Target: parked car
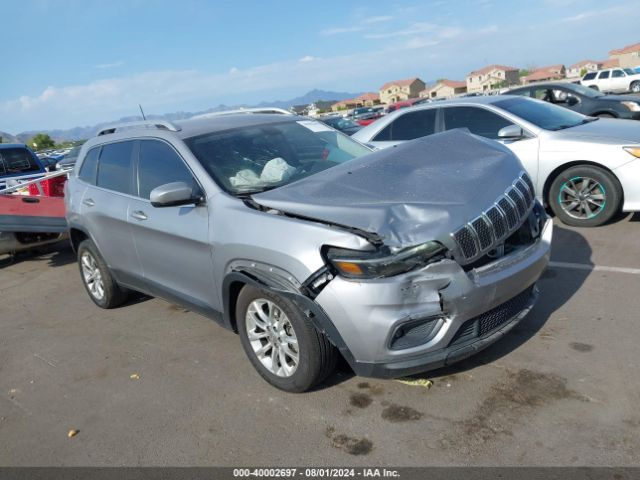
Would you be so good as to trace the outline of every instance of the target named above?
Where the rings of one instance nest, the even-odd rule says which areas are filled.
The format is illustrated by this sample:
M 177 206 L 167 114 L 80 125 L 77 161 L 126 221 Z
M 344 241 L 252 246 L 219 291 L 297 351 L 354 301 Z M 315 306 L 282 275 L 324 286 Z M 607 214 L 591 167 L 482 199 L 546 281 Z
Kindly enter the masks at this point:
M 327 377 L 340 353 L 358 375 L 396 377 L 454 363 L 478 351 L 500 338 L 526 315 L 537 295 L 535 284 L 548 262 L 552 227 L 540 204 L 535 201 L 531 182 L 517 158 L 504 146 L 456 130 L 378 153 L 319 122 L 301 117 L 257 114 L 221 116 L 170 122 L 140 122 L 139 127 L 107 127 L 84 145 L 68 184 L 66 207 L 72 245 L 77 252 L 81 278 L 91 299 L 102 309 L 123 304 L 128 288 L 163 298 L 215 319 L 238 333 L 249 360 L 263 378 L 280 389 L 302 392 Z
M 543 83 L 507 90 L 506 95 L 520 95 L 535 98 L 555 104 L 589 116 L 611 118 L 640 119 L 640 97 L 631 95 L 624 96 L 620 95 L 606 95 L 593 89 L 580 85 L 568 83 Z
M 384 114 L 390 113 L 397 110 L 410 107 L 416 104 L 419 104 L 428 99 L 422 98 L 413 98 L 408 100 L 400 101 L 396 102 L 388 106 L 384 110 Z
M 46 173 L 45 167 L 35 153 L 24 144 L 0 144 L 0 192 L 8 184 L 12 184 L 11 179 L 17 177 L 32 174 Z
M 363 126 L 368 125 L 379 118 L 384 115 L 384 107 L 379 106 L 377 107 L 362 107 L 354 109 L 352 113 L 351 117 L 358 125 Z
M 326 117 L 319 119 L 324 123 L 329 126 L 343 132 L 348 135 L 352 135 L 356 132 L 362 128 L 362 126 L 350 119 L 339 116 L 333 116 L 331 117 Z
M 629 68 L 616 68 L 612 69 L 607 69 L 596 72 L 589 72 L 582 77 L 581 85 L 604 92 L 621 93 L 631 92 L 636 93 L 640 93 L 640 74 Z
M 67 153 L 56 163 L 57 169 L 61 169 L 70 168 L 74 166 L 80 152 L 81 146 L 77 146 L 70 149 L 68 153 Z
M 513 96 L 488 96 L 458 99 L 414 107 L 393 113 L 354 134 L 355 139 L 378 148 L 384 148 L 426 135 L 458 128 L 466 128 L 472 133 L 501 142 L 517 154 L 534 182 L 538 199 L 547 204 L 564 223 L 576 226 L 598 226 L 608 222 L 617 211 L 640 211 L 640 138 L 640 124 L 635 121 L 587 117 L 567 109 L 535 99 Z

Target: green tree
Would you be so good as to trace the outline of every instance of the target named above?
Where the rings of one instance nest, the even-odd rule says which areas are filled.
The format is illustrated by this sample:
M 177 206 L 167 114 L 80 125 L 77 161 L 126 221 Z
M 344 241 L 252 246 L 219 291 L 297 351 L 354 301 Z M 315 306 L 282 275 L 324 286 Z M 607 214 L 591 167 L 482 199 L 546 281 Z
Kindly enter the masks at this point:
M 55 143 L 53 139 L 47 134 L 43 133 L 38 133 L 28 141 L 28 146 L 34 148 L 38 150 L 51 148 L 55 148 Z
M 588 71 L 586 67 L 582 67 L 584 68 L 581 68 L 580 73 L 580 77 L 583 77 Z

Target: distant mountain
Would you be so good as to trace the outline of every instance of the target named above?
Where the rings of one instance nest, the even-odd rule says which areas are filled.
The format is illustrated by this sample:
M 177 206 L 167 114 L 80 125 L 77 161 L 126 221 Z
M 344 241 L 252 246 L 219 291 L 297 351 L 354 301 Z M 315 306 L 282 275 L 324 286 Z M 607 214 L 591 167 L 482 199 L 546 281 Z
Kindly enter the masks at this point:
M 303 95 L 289 100 L 279 100 L 268 102 L 262 102 L 256 105 L 248 105 L 244 104 L 229 106 L 222 104 L 206 110 L 194 112 L 176 112 L 159 115 L 147 115 L 147 119 L 172 121 L 186 119 L 196 115 L 241 108 L 262 107 L 274 107 L 287 109 L 295 105 L 306 105 L 320 100 L 327 101 L 338 101 L 356 97 L 361 93 L 336 92 L 314 89 Z M 103 122 L 92 126 L 76 127 L 69 129 L 42 130 L 21 132 L 16 137 L 0 132 L 6 144 L 9 140 L 4 138 L 10 138 L 14 141 L 24 142 L 38 133 L 47 133 L 56 141 L 87 139 L 95 134 L 98 129 L 112 123 L 142 120 L 141 116 L 128 116 L 115 121 Z
M 0 143 L 15 143 L 20 142 L 18 138 L 8 133 L 0 131 Z

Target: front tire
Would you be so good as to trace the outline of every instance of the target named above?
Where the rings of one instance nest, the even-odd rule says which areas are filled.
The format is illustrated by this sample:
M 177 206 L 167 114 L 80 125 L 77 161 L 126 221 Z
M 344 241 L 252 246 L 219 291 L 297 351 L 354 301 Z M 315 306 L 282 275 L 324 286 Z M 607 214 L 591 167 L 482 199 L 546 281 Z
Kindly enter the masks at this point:
M 334 369 L 337 357 L 337 352 L 324 335 L 316 329 L 309 318 L 291 301 L 274 293 L 246 285 L 241 291 L 236 302 L 236 320 L 242 346 L 251 363 L 261 376 L 272 385 L 282 390 L 297 393 L 306 391 L 326 378 Z
M 640 82 L 636 81 L 631 84 L 630 89 L 632 93 L 640 93 Z
M 618 181 L 612 174 L 601 168 L 589 165 L 581 165 L 566 169 L 555 178 L 550 188 L 548 202 L 556 216 L 564 223 L 568 225 L 582 227 L 596 227 L 604 224 L 612 218 L 619 210 L 622 197 L 622 190 Z
M 125 302 L 128 296 L 126 292 L 117 284 L 106 263 L 101 256 L 92 240 L 86 239 L 79 244 L 78 249 L 78 262 L 83 284 L 88 294 L 95 304 L 102 308 L 107 309 L 115 308 Z

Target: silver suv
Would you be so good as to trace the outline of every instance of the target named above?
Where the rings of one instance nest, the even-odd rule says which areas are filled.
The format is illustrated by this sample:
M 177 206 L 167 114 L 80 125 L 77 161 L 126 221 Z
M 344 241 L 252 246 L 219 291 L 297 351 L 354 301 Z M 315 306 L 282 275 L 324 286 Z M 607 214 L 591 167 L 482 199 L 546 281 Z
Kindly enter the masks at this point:
M 307 390 L 330 374 L 340 353 L 359 376 L 397 377 L 447 365 L 469 356 L 497 340 L 526 315 L 538 295 L 535 283 L 548 263 L 552 228 L 519 161 L 505 146 L 458 130 L 442 133 L 377 153 L 320 122 L 297 116 L 243 113 L 190 119 L 176 124 L 156 122 L 108 127 L 84 145 L 67 187 L 67 218 L 84 285 L 92 300 L 103 309 L 123 304 L 130 289 L 157 296 L 214 319 L 238 333 L 247 356 L 261 376 L 278 388 L 296 392 Z

